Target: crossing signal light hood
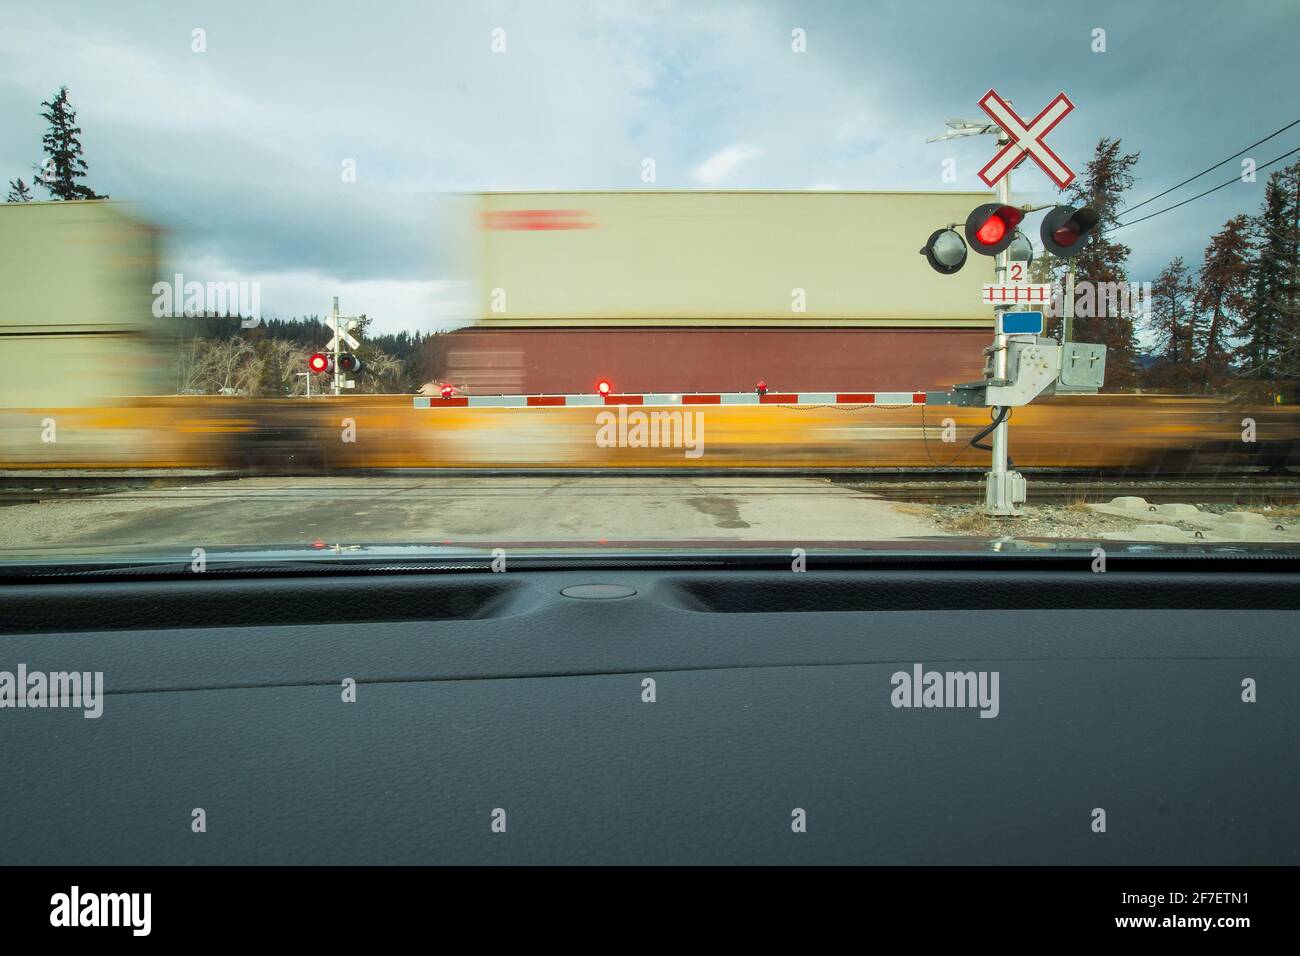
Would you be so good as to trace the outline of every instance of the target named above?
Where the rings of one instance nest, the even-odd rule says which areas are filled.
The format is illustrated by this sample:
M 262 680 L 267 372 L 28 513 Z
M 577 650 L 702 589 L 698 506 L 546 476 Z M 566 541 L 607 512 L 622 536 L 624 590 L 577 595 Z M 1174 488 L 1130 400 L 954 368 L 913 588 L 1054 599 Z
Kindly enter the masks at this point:
M 1045 249 L 1061 258 L 1070 258 L 1082 251 L 1086 239 L 1098 225 L 1100 217 L 1097 211 L 1092 207 L 1077 208 L 1069 206 L 1058 206 L 1047 213 L 1040 226 L 1040 238 Z

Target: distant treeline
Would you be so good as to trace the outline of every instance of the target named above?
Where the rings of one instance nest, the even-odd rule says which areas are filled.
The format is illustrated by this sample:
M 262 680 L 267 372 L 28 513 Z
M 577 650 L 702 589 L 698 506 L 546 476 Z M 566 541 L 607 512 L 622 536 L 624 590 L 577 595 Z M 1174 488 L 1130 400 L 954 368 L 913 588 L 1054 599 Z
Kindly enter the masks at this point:
M 330 336 L 322 316 L 285 319 L 265 319 L 253 329 L 241 328 L 241 318 L 234 316 L 216 316 L 206 315 L 178 317 L 166 320 L 174 326 L 176 336 L 184 339 L 197 338 L 221 339 L 241 335 L 254 341 L 264 337 L 308 348 L 323 348 Z M 404 331 L 398 333 L 366 334 L 366 340 L 372 345 L 389 355 L 404 360 L 420 353 L 430 336 Z
M 174 391 L 184 394 L 230 393 L 266 397 L 297 396 L 307 393 L 308 357 L 325 347 L 331 334 L 319 316 L 285 319 L 267 319 L 252 328 L 242 328 L 239 316 L 179 316 L 165 320 L 173 338 Z M 429 379 L 427 370 L 434 354 L 435 335 L 405 332 L 369 335 L 370 318 L 362 316 L 353 334 L 361 341 L 356 353 L 362 358 L 363 371 L 355 377 L 359 391 L 374 393 L 414 393 Z M 318 392 L 328 379 L 327 375 L 312 376 L 311 392 Z

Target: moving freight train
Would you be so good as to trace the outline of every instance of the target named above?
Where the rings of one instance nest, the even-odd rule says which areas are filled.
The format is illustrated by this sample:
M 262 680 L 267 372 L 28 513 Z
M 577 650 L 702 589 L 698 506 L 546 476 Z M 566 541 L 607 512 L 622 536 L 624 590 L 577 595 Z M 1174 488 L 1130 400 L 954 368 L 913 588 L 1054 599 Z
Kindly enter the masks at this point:
M 752 391 L 757 378 L 779 391 L 923 391 L 978 377 L 991 320 L 978 302 L 978 269 L 945 278 L 931 272 L 911 246 L 886 241 L 904 221 L 951 222 L 979 196 L 975 194 L 496 194 L 483 197 L 476 223 L 483 292 L 478 326 L 440 339 L 453 369 L 515 378 L 474 380 L 462 392 L 592 392 L 599 377 L 621 392 Z M 114 202 L 0 204 L 0 281 L 5 291 L 0 321 L 7 373 L 0 396 L 0 469 L 192 467 L 287 473 L 360 468 L 644 469 L 662 470 L 983 467 L 988 458 L 966 444 L 988 421 L 988 409 L 911 406 L 711 406 L 690 409 L 698 455 L 668 442 L 642 446 L 601 442 L 601 407 L 463 408 L 405 395 L 259 399 L 232 396 L 175 396 L 166 370 L 167 326 L 151 315 L 151 291 L 157 276 L 157 233 Z M 1017 466 L 1150 472 L 1292 468 L 1300 425 L 1295 406 L 1248 406 L 1217 399 L 1105 395 L 1049 399 L 1015 411 L 1010 449 Z
M 620 392 L 748 392 L 760 379 L 780 391 L 895 391 L 934 390 L 981 377 L 982 350 L 992 337 L 992 313 L 981 301 L 982 284 L 993 279 L 992 269 L 969 268 L 949 277 L 936 274 L 917 253 L 916 235 L 964 218 L 990 195 L 971 192 L 632 192 L 486 193 L 470 201 L 470 273 L 475 291 L 475 324 L 437 339 L 435 377 L 466 394 L 592 392 L 597 380 L 607 380 Z
M 988 454 L 968 447 L 969 440 L 989 421 L 987 408 L 751 405 L 692 407 L 691 447 L 668 439 L 639 446 L 601 441 L 609 407 L 474 408 L 414 405 L 410 396 L 353 395 L 292 400 L 203 397 L 150 397 L 77 408 L 10 410 L 0 445 L 0 468 L 209 468 L 285 474 L 373 468 L 702 471 L 736 469 L 822 470 L 987 468 Z M 1278 474 L 1300 470 L 1300 410 L 1295 406 L 1238 406 L 1221 399 L 1134 395 L 1053 397 L 1016 410 L 1011 423 L 1011 453 L 1017 467 L 1164 475 L 1267 471 Z M 44 420 L 58 422 L 58 443 L 42 442 Z M 1246 441 L 1243 420 L 1254 423 Z

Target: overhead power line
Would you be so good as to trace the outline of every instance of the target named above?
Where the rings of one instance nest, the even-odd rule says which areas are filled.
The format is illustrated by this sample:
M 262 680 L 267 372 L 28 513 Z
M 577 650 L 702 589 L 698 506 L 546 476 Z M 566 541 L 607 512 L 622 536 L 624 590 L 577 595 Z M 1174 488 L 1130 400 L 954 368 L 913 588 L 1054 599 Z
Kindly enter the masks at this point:
M 1190 198 L 1142 217 L 1124 223 L 1120 223 L 1102 233 L 1108 234 L 1117 230 L 1155 217 L 1178 208 L 1196 200 L 1240 181 L 1240 177 L 1236 177 Z M 1300 146 L 1265 163 L 1257 165 L 1256 169 L 1264 169 L 1300 151 Z
M 1123 216 L 1143 206 L 1172 192 L 1229 162 L 1237 157 L 1263 143 L 1300 124 L 1300 119 L 1297 119 L 1260 140 L 1244 148 L 1236 153 L 1156 195 L 1145 200 L 1116 214 L 1118 216 Z

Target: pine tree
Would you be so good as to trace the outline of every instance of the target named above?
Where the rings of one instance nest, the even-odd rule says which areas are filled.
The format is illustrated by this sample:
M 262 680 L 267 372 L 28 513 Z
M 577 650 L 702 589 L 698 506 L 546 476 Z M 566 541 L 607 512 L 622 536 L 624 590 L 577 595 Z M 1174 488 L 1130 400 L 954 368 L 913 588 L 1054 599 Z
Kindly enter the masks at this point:
M 1239 215 L 1227 221 L 1221 231 L 1212 237 L 1199 272 L 1194 301 L 1200 327 L 1194 343 L 1201 372 L 1201 384 L 1207 391 L 1228 373 L 1232 355 L 1229 338 L 1240 328 L 1242 317 L 1248 308 L 1253 260 L 1249 217 Z
M 17 202 L 31 202 L 33 198 L 29 188 L 21 177 L 9 182 L 9 192 L 7 196 L 6 202 L 12 203 Z
M 1282 171 L 1281 186 L 1287 198 L 1286 203 L 1288 211 L 1283 232 L 1283 240 L 1276 251 L 1283 263 L 1281 271 L 1283 278 L 1275 304 L 1280 314 L 1283 328 L 1280 335 L 1279 372 L 1290 377 L 1300 377 L 1300 160 Z
M 1139 159 L 1139 153 L 1124 154 L 1121 150 L 1121 140 L 1102 137 L 1083 174 L 1067 191 L 1067 201 L 1074 206 L 1092 206 L 1099 214 L 1099 225 L 1076 258 L 1076 290 L 1080 283 L 1090 283 L 1095 291 L 1105 284 L 1126 284 L 1128 280 L 1126 265 L 1130 248 L 1107 238 L 1106 231 L 1117 226 L 1125 192 L 1136 182 L 1132 171 Z M 1099 315 L 1074 319 L 1074 339 L 1080 341 L 1104 343 L 1107 347 L 1107 385 L 1120 388 L 1136 385 L 1135 355 L 1136 342 L 1132 314 Z M 1094 302 L 1101 297 L 1094 292 Z
M 1239 351 L 1245 376 L 1267 379 L 1300 376 L 1300 161 L 1272 174 L 1267 185 L 1262 211 L 1252 221 L 1256 254 L 1251 280 L 1250 299 L 1242 329 L 1247 340 Z
M 76 124 L 76 110 L 69 101 L 67 87 L 62 85 L 52 99 L 41 104 L 47 110 L 40 115 L 51 125 L 42 140 L 47 157 L 45 167 L 37 170 L 39 180 L 52 197 L 61 200 L 104 199 L 109 197 L 95 193 L 90 187 L 76 181 L 85 177 L 88 171 L 79 137 L 82 131 Z
M 1192 383 L 1192 352 L 1196 334 L 1196 313 L 1193 307 L 1195 291 L 1191 276 L 1182 257 L 1176 257 L 1158 276 L 1151 288 L 1151 313 L 1147 323 L 1159 355 L 1159 361 L 1151 369 L 1147 376 L 1148 383 L 1159 387 L 1188 388 Z
M 1277 377 L 1276 359 L 1284 329 L 1284 320 L 1280 309 L 1282 292 L 1286 283 L 1285 252 L 1287 225 L 1287 196 L 1281 181 L 1282 172 L 1274 172 L 1266 186 L 1263 208 L 1259 216 L 1252 220 L 1252 230 L 1257 254 L 1251 278 L 1250 301 L 1240 329 L 1247 339 L 1239 351 L 1246 376 L 1270 379 Z
M 264 338 L 255 345 L 260 361 L 258 372 L 257 394 L 267 397 L 283 397 L 287 390 L 288 369 L 286 368 L 284 343 L 280 343 Z

